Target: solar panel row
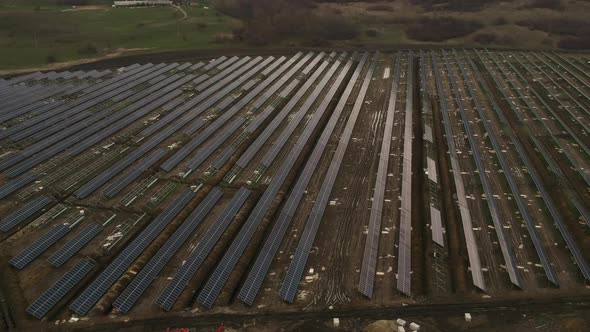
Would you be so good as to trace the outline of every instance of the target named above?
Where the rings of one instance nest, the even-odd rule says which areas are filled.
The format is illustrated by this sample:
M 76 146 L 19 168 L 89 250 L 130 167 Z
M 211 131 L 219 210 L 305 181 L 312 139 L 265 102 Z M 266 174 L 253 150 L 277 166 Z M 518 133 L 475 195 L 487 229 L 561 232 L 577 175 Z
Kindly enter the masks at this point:
M 69 241 L 48 258 L 48 260 L 53 266 L 58 267 L 62 266 L 65 263 L 86 245 L 97 235 L 103 230 L 103 226 L 100 224 L 96 224 L 94 223 L 89 225 L 81 231 L 80 231 L 78 235 Z
M 90 259 L 84 259 L 79 262 L 67 272 L 55 283 L 48 289 L 27 308 L 27 313 L 40 320 L 81 281 L 82 281 L 95 266 L 95 262 Z
M 366 240 L 364 250 L 359 282 L 358 289 L 364 295 L 371 298 L 373 294 L 374 281 L 375 277 L 380 234 L 381 234 L 381 223 L 383 216 L 383 207 L 385 196 L 385 190 L 387 178 L 394 120 L 396 109 L 397 94 L 401 73 L 401 67 L 402 53 L 398 52 L 395 61 L 395 66 L 393 79 L 388 104 L 387 104 L 385 125 L 384 129 L 377 173 L 372 201 Z
M 411 224 L 412 188 L 412 161 L 413 101 L 414 74 L 413 55 L 411 50 L 408 55 L 408 63 L 406 89 L 406 102 L 404 128 L 404 132 L 402 176 L 401 201 L 398 252 L 398 264 L 397 289 L 408 296 L 412 295 L 411 294 L 411 232 L 412 228 Z
M 141 174 L 151 167 L 167 154 L 167 149 L 158 149 L 143 159 L 139 164 L 134 167 L 130 169 L 115 180 L 112 184 L 105 188 L 104 193 L 107 197 L 111 198 L 113 197 L 139 177 Z
M 10 259 L 9 263 L 18 269 L 22 269 L 25 267 L 54 244 L 66 235 L 70 230 L 70 226 L 66 224 L 61 224 L 52 228 L 46 233 L 22 251 L 17 255 Z
M 438 180 L 438 174 L 436 161 L 439 160 L 437 152 L 437 148 L 434 144 L 434 136 L 433 131 L 434 121 L 432 107 L 430 100 L 431 96 L 428 79 L 427 72 L 433 72 L 429 64 L 429 58 L 424 56 L 424 52 L 420 49 L 420 91 L 422 108 L 423 132 L 423 140 L 424 154 L 426 161 L 426 165 L 428 193 L 429 216 L 432 240 L 436 246 L 445 247 L 445 237 L 443 228 L 441 211 L 442 207 L 441 202 L 441 189 Z
M 22 223 L 48 205 L 53 201 L 51 198 L 45 195 L 41 195 L 26 203 L 20 208 L 12 213 L 9 214 L 4 218 L 0 221 L 0 231 L 4 232 L 8 232 L 17 226 Z

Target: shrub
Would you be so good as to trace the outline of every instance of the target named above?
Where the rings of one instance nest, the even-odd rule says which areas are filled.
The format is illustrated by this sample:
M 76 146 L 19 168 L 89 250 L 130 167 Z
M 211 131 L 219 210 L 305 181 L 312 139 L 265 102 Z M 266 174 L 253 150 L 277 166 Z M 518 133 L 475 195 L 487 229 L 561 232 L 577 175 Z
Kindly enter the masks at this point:
M 410 23 L 406 29 L 406 34 L 411 38 L 415 40 L 422 41 L 440 42 L 445 40 L 464 36 L 474 32 L 484 26 L 480 23 L 472 20 L 463 20 L 452 17 L 436 17 L 434 18 L 425 17 L 414 20 Z
M 474 36 L 473 39 L 476 43 L 484 45 L 488 45 L 496 42 L 497 38 L 496 34 L 491 33 L 487 33 L 483 32 L 484 33 L 479 33 Z
M 376 5 L 371 5 L 366 8 L 367 11 L 393 11 L 393 9 L 391 6 L 382 4 L 374 4 Z
M 204 22 L 200 22 L 195 24 L 196 29 L 204 29 L 208 27 L 208 24 Z
M 323 15 L 319 16 L 312 16 L 312 20 L 309 24 L 309 29 L 308 33 L 311 35 L 315 35 L 328 40 L 343 40 L 352 39 L 358 36 L 358 27 L 354 24 L 340 16 L 332 15 Z
M 369 29 L 365 31 L 365 34 L 369 37 L 376 37 L 378 34 L 377 30 L 373 29 Z
M 493 20 L 492 24 L 497 26 L 501 25 L 505 25 L 509 23 L 508 22 L 505 17 L 499 17 Z
M 85 46 L 81 47 L 78 51 L 79 54 L 84 55 L 94 55 L 98 53 L 97 47 L 95 45 L 91 44 L 86 44 Z
M 55 55 L 51 54 L 49 55 L 48 55 L 46 59 L 47 63 L 55 63 L 57 61 L 57 57 Z
M 564 10 L 564 7 L 561 1 L 562 0 L 531 0 L 526 6 L 525 4 L 525 8 L 542 8 L 554 10 Z
M 590 50 L 590 37 L 568 37 L 561 39 L 558 43 L 558 47 L 563 49 L 584 50 Z

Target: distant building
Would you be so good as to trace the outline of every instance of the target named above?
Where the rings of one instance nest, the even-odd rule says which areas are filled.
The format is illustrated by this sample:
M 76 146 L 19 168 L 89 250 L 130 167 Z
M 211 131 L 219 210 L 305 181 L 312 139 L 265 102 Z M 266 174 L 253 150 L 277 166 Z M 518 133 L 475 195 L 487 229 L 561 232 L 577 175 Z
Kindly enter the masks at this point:
M 114 1 L 114 3 L 113 7 L 127 7 L 148 6 L 168 6 L 172 5 L 173 2 L 169 0 L 127 0 L 123 1 Z

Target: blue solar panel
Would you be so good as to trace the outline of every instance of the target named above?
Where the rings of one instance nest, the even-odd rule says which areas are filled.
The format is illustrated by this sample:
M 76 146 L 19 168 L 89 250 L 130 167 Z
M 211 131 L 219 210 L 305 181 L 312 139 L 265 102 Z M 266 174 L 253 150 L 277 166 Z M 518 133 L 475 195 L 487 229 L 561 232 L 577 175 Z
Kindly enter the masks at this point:
M 43 195 L 39 196 L 25 204 L 22 208 L 8 215 L 0 221 L 0 231 L 5 232 L 9 231 L 29 218 L 38 212 L 52 202 L 52 199 L 47 196 Z
M 193 211 L 175 232 L 149 261 L 114 302 L 112 305 L 120 311 L 125 313 L 129 311 L 173 256 L 180 248 L 212 209 L 223 194 L 223 190 L 216 186 Z
M 80 250 L 87 244 L 97 235 L 103 230 L 103 226 L 99 224 L 91 224 L 85 228 L 74 238 L 68 242 L 47 259 L 53 266 L 58 267 L 62 265 Z
M 198 243 L 193 251 L 171 281 L 158 298 L 156 302 L 162 309 L 169 311 L 172 307 L 190 280 L 199 268 L 240 209 L 248 198 L 251 192 L 248 188 L 242 187 L 234 196 L 227 207 L 210 229 L 206 232 Z
M 67 272 L 27 308 L 26 312 L 38 319 L 43 318 L 58 302 L 64 298 L 66 294 L 72 290 L 93 268 L 95 266 L 95 262 L 90 259 L 83 259 Z
M 181 194 L 157 217 L 133 240 L 73 302 L 69 307 L 73 311 L 80 315 L 85 315 L 98 301 L 102 296 L 116 281 L 162 231 L 180 212 L 189 202 L 195 195 L 194 191 L 186 190 Z
M 44 252 L 50 247 L 66 235 L 70 230 L 69 225 L 65 224 L 61 224 L 54 227 L 40 238 L 16 256 L 12 258 L 9 262 L 11 265 L 19 269 L 23 268 Z

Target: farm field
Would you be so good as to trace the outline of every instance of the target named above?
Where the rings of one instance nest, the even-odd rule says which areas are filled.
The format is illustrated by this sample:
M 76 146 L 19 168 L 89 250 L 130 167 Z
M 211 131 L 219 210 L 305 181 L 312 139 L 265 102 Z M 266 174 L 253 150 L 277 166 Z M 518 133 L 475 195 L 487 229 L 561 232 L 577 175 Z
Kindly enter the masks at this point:
M 215 39 L 221 35 L 231 33 L 234 20 L 202 5 L 183 8 L 187 15 L 186 19 L 182 12 L 173 7 L 157 8 L 112 8 L 108 5 L 94 6 L 89 9 L 59 6 L 40 1 L 31 3 L 19 1 L 12 3 L 0 4 L 0 47 L 3 51 L 0 57 L 0 69 L 33 68 L 57 64 L 87 58 L 107 58 L 128 54 L 182 50 L 192 48 L 217 48 L 226 46 L 224 41 Z M 34 10 L 37 3 L 42 5 Z M 233 41 L 233 45 L 240 44 Z
M 239 325 L 263 317 L 307 317 L 331 319 L 331 311 L 342 315 L 423 314 L 440 309 L 459 312 L 494 310 L 517 302 L 543 313 L 576 303 L 582 311 L 590 298 L 590 221 L 589 58 L 586 54 L 451 48 L 434 50 L 370 51 L 356 52 L 314 51 L 272 56 L 224 56 L 192 63 L 140 63 L 112 69 L 36 72 L 0 80 L 0 292 L 3 329 L 75 330 L 82 329 L 108 330 L 143 324 L 162 331 L 172 322 Z M 425 331 L 440 331 L 426 320 Z

